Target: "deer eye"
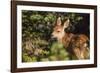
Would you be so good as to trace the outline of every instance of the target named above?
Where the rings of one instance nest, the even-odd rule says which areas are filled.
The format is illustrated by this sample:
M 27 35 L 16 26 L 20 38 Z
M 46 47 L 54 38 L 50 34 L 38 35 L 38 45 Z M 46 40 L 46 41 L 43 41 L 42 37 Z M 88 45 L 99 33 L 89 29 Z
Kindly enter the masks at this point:
M 59 32 L 61 31 L 56 31 Z

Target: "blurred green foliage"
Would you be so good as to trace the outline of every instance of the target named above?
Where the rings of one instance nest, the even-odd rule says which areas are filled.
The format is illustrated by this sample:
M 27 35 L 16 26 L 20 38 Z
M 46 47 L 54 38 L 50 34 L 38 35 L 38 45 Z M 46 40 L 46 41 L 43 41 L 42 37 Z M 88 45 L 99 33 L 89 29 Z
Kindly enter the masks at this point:
M 56 60 L 54 61 L 59 60 L 57 61 L 62 60 L 68 60 L 69 58 L 68 52 L 67 52 L 62 43 L 54 42 L 56 43 L 53 43 L 52 47 L 51 45 L 50 53 L 51 51 L 50 58 L 51 61 L 54 60 L 52 61 Z
M 57 17 L 61 16 L 60 17 L 63 19 L 61 20 L 65 20 L 69 18 L 73 24 L 72 25 L 72 26 L 76 24 L 81 20 L 84 18 L 79 14 L 73 13 L 56 12 L 50 12 L 36 11 L 22 10 L 22 62 L 30 62 L 45 61 L 49 61 L 64 60 L 68 60 L 70 59 L 69 54 L 66 50 L 61 43 L 56 43 L 58 42 L 51 43 L 50 40 L 51 34 L 53 30 L 53 26 L 55 25 Z

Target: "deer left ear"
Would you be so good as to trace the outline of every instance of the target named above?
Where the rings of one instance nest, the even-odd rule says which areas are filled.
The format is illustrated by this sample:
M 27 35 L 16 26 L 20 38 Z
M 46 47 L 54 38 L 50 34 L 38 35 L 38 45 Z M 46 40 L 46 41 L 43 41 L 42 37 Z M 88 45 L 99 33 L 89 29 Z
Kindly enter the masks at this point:
M 57 26 L 61 25 L 62 21 L 61 23 L 61 17 L 58 17 L 56 25 L 59 25 Z
M 70 20 L 68 18 L 64 23 L 64 28 L 67 28 L 69 26 Z

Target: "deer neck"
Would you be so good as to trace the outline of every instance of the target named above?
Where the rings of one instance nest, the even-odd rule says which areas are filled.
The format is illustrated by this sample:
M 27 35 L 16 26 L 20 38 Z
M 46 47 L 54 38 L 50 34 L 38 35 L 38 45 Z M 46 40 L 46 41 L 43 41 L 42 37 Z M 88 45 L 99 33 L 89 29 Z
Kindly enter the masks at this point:
M 63 43 L 65 47 L 68 47 L 69 43 L 70 43 L 73 36 L 73 34 L 71 33 L 65 33 L 65 35 L 63 37 L 61 42 Z
M 65 37 L 66 33 L 64 31 L 60 36 L 60 38 L 58 40 L 59 43 L 63 43 L 63 38 Z

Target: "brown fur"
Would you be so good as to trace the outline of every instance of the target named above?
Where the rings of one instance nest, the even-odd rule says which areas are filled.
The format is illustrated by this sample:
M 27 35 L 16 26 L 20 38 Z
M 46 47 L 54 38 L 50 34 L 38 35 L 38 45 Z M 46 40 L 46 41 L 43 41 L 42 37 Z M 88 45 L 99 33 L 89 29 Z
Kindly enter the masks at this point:
M 69 19 L 64 22 L 64 24 L 63 26 L 61 20 L 60 16 L 57 20 L 56 26 L 54 28 L 53 34 L 52 32 L 53 37 L 57 38 L 58 42 L 62 43 L 67 50 L 68 50 L 71 55 L 76 56 L 77 59 L 87 59 L 89 56 L 89 48 L 87 43 L 89 40 L 89 39 L 86 35 L 82 34 L 78 35 L 71 33 L 67 33 L 63 30 L 66 28 L 68 28 L 70 20 L 69 22 Z

